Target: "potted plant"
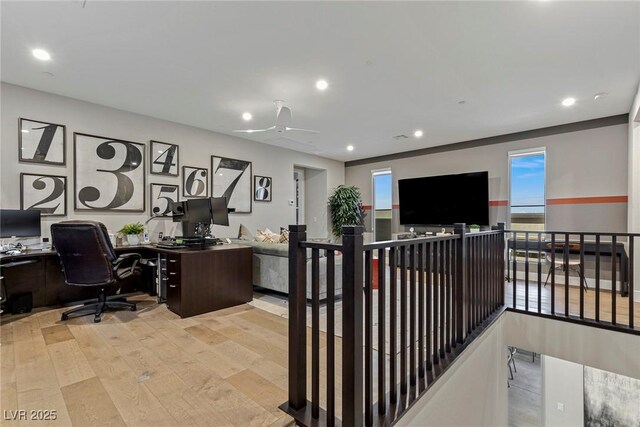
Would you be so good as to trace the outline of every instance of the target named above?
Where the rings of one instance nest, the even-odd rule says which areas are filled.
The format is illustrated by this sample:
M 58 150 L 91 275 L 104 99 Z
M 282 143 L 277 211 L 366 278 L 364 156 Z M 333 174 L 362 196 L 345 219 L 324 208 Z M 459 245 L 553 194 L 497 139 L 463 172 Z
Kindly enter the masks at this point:
M 361 194 L 358 188 L 354 186 L 339 185 L 328 199 L 328 206 L 330 211 L 332 231 L 334 236 L 339 240 L 342 236 L 342 227 L 348 225 L 357 225 L 364 226 L 364 220 L 366 213 L 362 205 Z
M 476 233 L 480 232 L 480 226 L 477 224 L 471 224 L 469 227 L 469 232 L 472 233 Z
M 139 223 L 134 224 L 125 224 L 119 232 L 120 233 L 126 236 L 127 241 L 129 245 L 136 245 L 140 243 L 140 236 L 144 230 L 144 226 Z

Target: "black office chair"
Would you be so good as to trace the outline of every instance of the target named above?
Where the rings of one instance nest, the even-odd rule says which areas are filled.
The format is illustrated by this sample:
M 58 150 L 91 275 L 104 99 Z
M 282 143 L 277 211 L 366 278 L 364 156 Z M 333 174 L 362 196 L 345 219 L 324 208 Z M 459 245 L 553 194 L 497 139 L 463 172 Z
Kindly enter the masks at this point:
M 136 303 L 127 302 L 121 297 L 117 300 L 107 300 L 104 287 L 115 284 L 119 281 L 140 272 L 141 255 L 134 253 L 116 255 L 108 236 L 106 228 L 102 223 L 93 221 L 64 221 L 51 226 L 52 243 L 59 256 L 66 284 L 74 286 L 93 287 L 100 287 L 97 302 L 87 304 L 67 311 L 62 314 L 61 320 L 67 320 L 71 314 L 85 315 L 94 314 L 94 322 L 100 322 L 102 313 L 108 309 L 128 309 L 132 311 L 136 311 Z

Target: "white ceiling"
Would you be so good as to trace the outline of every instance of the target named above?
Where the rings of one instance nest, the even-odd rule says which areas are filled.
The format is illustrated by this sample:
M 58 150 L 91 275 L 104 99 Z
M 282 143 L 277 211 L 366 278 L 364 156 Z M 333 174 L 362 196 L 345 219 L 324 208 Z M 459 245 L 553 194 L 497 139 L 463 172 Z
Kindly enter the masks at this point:
M 571 2 L 551 1 L 499 2 L 101 2 L 89 0 L 83 9 L 82 2 L 1 2 L 1 77 L 3 81 L 229 134 L 234 129 L 269 127 L 275 120 L 274 98 L 286 100 L 293 112 L 292 126 L 319 130 L 321 134 L 300 136 L 314 144 L 295 148 L 344 161 L 607 116 L 628 112 L 640 78 L 640 2 Z M 41 63 L 30 54 L 36 46 L 48 50 L 53 60 Z M 331 86 L 324 92 L 316 91 L 315 80 L 325 78 Z M 570 95 L 578 100 L 573 108 L 561 107 L 560 101 Z M 248 110 L 255 118 L 248 124 L 240 118 Z M 266 134 L 240 135 L 263 142 Z M 413 129 L 425 130 L 422 139 L 412 138 Z M 400 133 L 411 137 L 402 143 L 391 138 Z M 606 91 L 609 95 L 595 102 L 593 94 Z M 356 146 L 353 152 L 345 151 L 348 144 Z

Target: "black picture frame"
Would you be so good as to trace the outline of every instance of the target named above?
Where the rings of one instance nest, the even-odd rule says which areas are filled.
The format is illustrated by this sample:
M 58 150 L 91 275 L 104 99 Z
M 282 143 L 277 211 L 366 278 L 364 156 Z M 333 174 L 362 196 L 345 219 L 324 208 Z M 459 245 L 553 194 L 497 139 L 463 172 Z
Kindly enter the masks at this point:
M 146 212 L 146 147 L 144 143 L 139 143 L 116 138 L 112 138 L 78 132 L 74 132 L 74 211 Z M 105 175 L 109 182 L 116 184 L 116 188 L 110 187 L 111 191 L 114 195 L 112 201 L 103 206 L 92 207 L 85 202 L 95 202 L 97 194 L 100 198 L 100 191 L 95 187 L 96 183 L 102 183 L 107 181 L 101 179 L 102 174 L 113 174 L 114 176 Z M 121 150 L 116 150 L 112 144 L 120 144 L 125 146 L 126 154 L 122 164 L 116 169 L 107 170 L 97 164 L 92 166 L 91 162 L 100 163 L 93 156 L 100 158 L 107 162 Z M 81 138 L 91 142 L 92 139 L 103 140 L 93 153 L 79 152 L 79 142 Z M 121 185 L 119 176 L 125 176 L 130 180 L 125 187 L 126 191 L 117 189 Z M 132 191 L 132 195 L 123 203 L 117 199 Z M 132 203 L 134 208 L 121 207 Z M 90 174 L 90 178 L 85 178 L 84 173 Z M 128 167 L 129 171 L 122 171 Z M 86 180 L 88 185 L 84 185 Z M 134 199 L 133 203 L 129 202 Z
M 43 174 L 25 173 L 20 173 L 20 210 L 32 210 L 30 209 L 40 210 L 42 216 L 61 217 L 67 216 L 67 177 L 65 176 Z M 29 193 L 40 193 L 48 191 L 49 184 L 53 185 L 52 191 L 41 198 L 42 194 L 36 197 Z M 62 204 L 62 212 L 57 207 L 51 208 L 50 203 L 58 201 Z M 26 187 L 27 183 L 31 183 L 31 188 L 29 192 Z M 47 183 L 47 178 L 51 179 L 51 183 Z M 34 185 L 38 182 L 38 186 Z M 35 176 L 35 179 L 30 178 Z M 36 203 L 33 202 L 35 198 Z
M 205 168 L 186 165 L 182 167 L 182 193 L 184 198 L 204 198 L 208 197 L 209 191 L 209 179 L 208 175 L 209 171 L 205 166 Z M 192 194 L 194 182 L 192 181 L 199 181 L 204 183 L 204 191 L 200 191 Z
M 235 209 L 234 213 L 252 213 L 252 162 L 244 160 L 235 159 L 227 157 L 211 155 L 211 179 L 212 197 L 219 197 L 226 196 L 229 208 Z M 224 170 L 235 173 L 240 170 L 239 175 L 224 175 Z M 218 178 L 224 177 L 223 181 Z
M 159 183 L 150 183 L 150 187 L 149 198 L 150 196 L 149 204 L 150 216 L 161 218 L 171 218 L 172 216 L 169 202 L 178 202 L 180 194 L 179 185 Z M 167 193 L 163 188 L 171 188 L 175 189 L 175 199 L 167 197 L 162 197 L 163 193 Z M 166 199 L 166 205 L 163 212 L 159 213 L 163 208 L 155 203 L 159 199 Z M 159 208 L 157 213 L 154 208 Z
M 261 202 L 272 202 L 272 178 L 265 176 L 253 175 L 253 191 L 254 201 Z
M 66 165 L 66 125 L 25 118 L 20 117 L 18 123 L 18 160 L 22 163 L 29 163 L 64 166 Z M 38 142 L 32 141 L 36 134 L 35 131 L 40 131 L 43 127 L 37 125 L 44 125 L 45 129 L 38 133 L 39 135 Z M 62 161 L 47 160 L 47 157 L 51 154 L 55 158 L 61 156 Z M 33 157 L 29 157 L 25 154 L 32 151 L 31 149 L 34 144 L 33 151 Z M 33 126 L 28 124 L 33 122 Z
M 179 176 L 180 169 L 179 156 L 179 145 L 155 140 L 150 140 L 149 171 L 150 174 L 164 176 L 172 176 L 176 177 Z M 174 151 L 175 165 L 172 163 L 166 163 L 172 159 L 167 156 L 164 162 L 156 162 L 168 151 Z M 158 171 L 159 165 L 162 165 L 162 170 Z M 175 168 L 175 173 L 170 172 Z M 165 172 L 166 168 L 169 170 Z

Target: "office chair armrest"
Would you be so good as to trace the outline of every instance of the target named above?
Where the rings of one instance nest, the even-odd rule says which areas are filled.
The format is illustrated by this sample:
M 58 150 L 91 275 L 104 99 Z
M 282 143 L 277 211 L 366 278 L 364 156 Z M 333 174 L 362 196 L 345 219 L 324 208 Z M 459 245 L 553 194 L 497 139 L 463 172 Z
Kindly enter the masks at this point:
M 120 255 L 117 259 L 113 261 L 113 270 L 116 275 L 119 279 L 123 279 L 130 276 L 136 272 L 136 269 L 141 258 L 141 255 L 136 253 L 125 253 Z M 129 265 L 127 264 L 132 263 Z

